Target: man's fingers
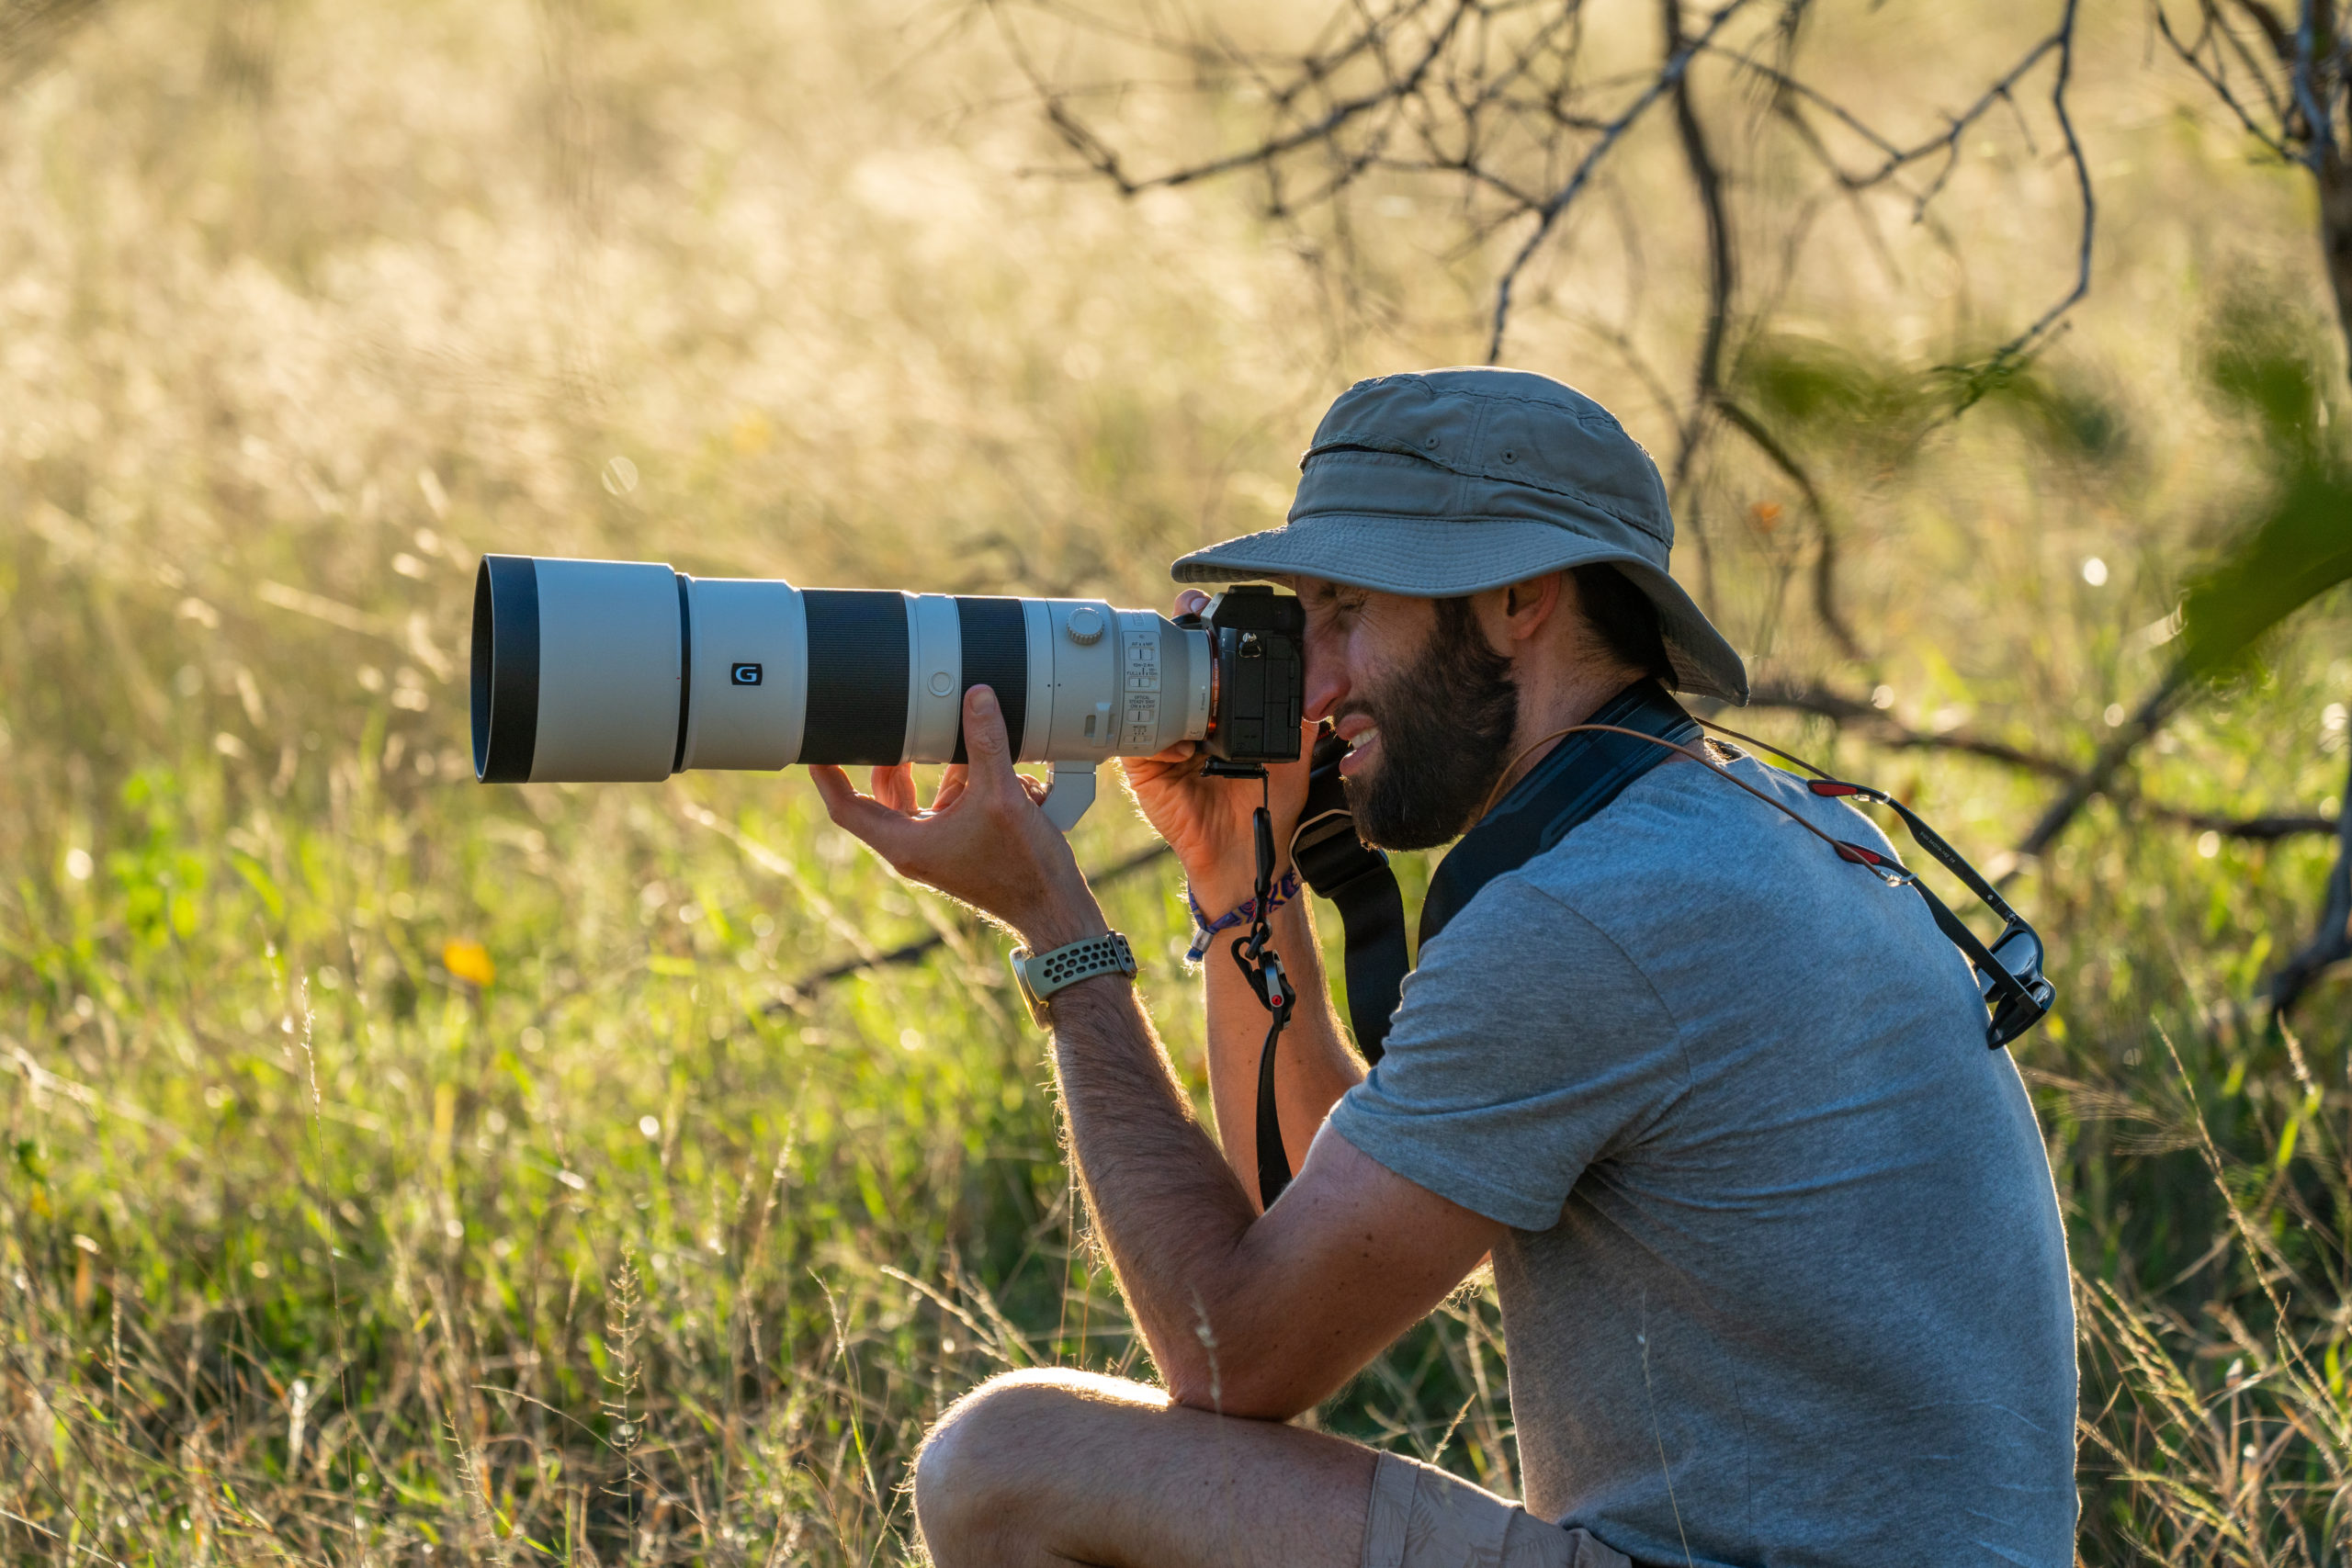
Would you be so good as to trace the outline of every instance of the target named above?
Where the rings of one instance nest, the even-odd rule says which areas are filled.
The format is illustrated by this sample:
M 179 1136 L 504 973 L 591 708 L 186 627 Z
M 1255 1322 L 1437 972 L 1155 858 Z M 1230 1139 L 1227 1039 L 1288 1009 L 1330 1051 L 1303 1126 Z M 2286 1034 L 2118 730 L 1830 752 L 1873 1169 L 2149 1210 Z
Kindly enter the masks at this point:
M 1134 759 L 1166 765 L 1176 765 L 1191 761 L 1204 750 L 1202 742 L 1184 739 L 1147 758 Z
M 1173 615 L 1196 615 L 1202 613 L 1210 602 L 1210 596 L 1198 589 L 1188 589 L 1182 592 L 1175 597 Z
M 901 763 L 875 767 L 871 776 L 871 792 L 875 799 L 892 809 L 910 816 L 917 810 L 917 799 L 910 763 Z
M 832 821 L 896 864 L 904 848 L 903 836 L 910 824 L 908 818 L 885 805 L 857 792 L 845 772 L 836 765 L 813 763 L 808 770 Z
M 964 736 L 968 761 L 966 769 L 968 791 L 977 796 L 993 799 L 1018 798 L 1020 776 L 1014 768 L 999 704 L 991 688 L 978 684 L 967 692 L 964 704 Z
M 968 789 L 968 764 L 949 764 L 944 771 L 928 810 L 934 815 L 949 809 Z
M 991 688 L 976 685 L 966 694 L 964 732 L 968 762 L 966 766 L 967 791 L 978 803 L 1041 803 L 1050 784 L 1019 773 L 1012 761 L 1001 711 Z

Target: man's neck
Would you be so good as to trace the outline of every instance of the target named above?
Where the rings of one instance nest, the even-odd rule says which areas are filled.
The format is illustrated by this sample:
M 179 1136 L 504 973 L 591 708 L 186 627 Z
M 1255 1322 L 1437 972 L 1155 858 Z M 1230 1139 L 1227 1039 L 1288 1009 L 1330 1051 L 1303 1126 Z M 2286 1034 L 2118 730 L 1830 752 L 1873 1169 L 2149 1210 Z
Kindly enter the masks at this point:
M 1513 761 L 1490 795 L 1489 804 L 1500 799 L 1564 739 L 1563 732 L 1589 720 L 1594 712 L 1642 676 L 1641 671 L 1613 663 L 1581 662 L 1550 679 L 1521 687 L 1519 720 L 1513 741 Z

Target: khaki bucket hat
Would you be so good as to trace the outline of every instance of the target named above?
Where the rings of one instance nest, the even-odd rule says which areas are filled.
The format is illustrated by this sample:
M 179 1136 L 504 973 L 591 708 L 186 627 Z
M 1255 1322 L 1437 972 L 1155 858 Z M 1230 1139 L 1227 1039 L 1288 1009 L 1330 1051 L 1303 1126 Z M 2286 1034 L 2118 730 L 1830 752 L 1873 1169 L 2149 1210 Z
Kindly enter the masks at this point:
M 1302 462 L 1303 477 L 1284 526 L 1231 539 L 1182 558 L 1171 570 L 1179 582 L 1230 581 L 1306 575 L 1381 592 L 1422 597 L 1463 596 L 1583 564 L 1612 564 L 1657 606 L 1677 690 L 1744 705 L 1749 688 L 1743 660 L 1668 572 L 1674 529 L 1663 482 L 1649 455 L 1602 406 L 1573 389 L 1541 374 L 1489 367 L 1456 367 L 1359 381 L 1331 405 Z

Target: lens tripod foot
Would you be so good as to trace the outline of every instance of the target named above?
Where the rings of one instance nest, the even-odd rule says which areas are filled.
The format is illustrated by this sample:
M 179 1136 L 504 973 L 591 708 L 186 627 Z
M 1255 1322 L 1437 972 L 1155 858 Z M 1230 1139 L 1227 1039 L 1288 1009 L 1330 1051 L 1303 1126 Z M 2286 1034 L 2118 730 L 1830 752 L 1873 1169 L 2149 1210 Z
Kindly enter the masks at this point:
M 1092 763 L 1056 761 L 1052 766 L 1050 787 L 1041 807 L 1047 820 L 1065 834 L 1071 830 L 1091 807 L 1097 794 L 1096 765 Z

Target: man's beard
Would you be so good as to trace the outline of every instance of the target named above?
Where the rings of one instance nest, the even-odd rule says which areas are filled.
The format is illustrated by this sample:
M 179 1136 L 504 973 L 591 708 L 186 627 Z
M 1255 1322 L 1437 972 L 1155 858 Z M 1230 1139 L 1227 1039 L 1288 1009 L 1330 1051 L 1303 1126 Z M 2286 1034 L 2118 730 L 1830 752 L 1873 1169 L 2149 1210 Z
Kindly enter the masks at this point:
M 1518 699 L 1509 660 L 1487 644 L 1466 598 L 1437 599 L 1436 624 L 1419 658 L 1340 712 L 1362 712 L 1378 726 L 1378 750 L 1366 773 L 1346 780 L 1346 789 L 1358 833 L 1368 843 L 1396 850 L 1420 850 L 1442 844 L 1467 829 L 1509 763 L 1507 749 L 1516 731 Z

